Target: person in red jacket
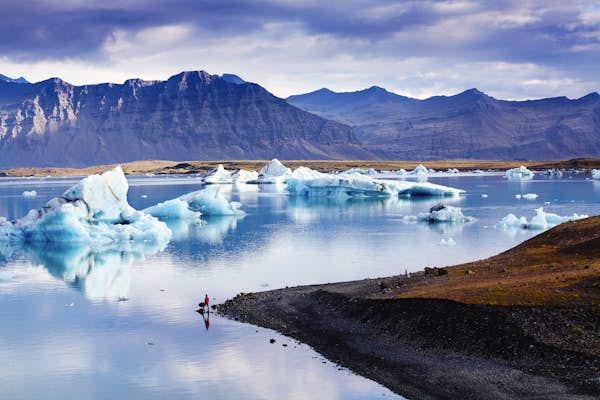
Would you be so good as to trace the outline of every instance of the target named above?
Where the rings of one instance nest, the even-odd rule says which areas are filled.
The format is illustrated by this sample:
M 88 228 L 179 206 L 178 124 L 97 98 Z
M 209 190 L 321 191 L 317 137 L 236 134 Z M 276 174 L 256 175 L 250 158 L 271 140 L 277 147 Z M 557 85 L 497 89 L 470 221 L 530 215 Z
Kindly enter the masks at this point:
M 205 305 L 207 308 L 208 310 L 209 304 L 209 298 L 207 294 L 205 294 L 205 299 L 204 301 Z

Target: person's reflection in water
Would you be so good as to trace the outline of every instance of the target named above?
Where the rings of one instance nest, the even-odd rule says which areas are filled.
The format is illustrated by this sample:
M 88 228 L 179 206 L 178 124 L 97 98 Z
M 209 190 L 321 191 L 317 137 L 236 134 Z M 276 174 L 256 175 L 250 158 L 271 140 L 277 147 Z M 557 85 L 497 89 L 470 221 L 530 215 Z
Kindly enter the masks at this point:
M 204 321 L 206 330 L 208 330 L 210 326 L 210 309 L 205 310 L 203 304 L 205 303 L 200 303 L 199 305 L 199 309 L 195 311 L 198 313 L 202 316 L 203 320 Z
M 210 326 L 210 311 L 208 311 L 204 314 L 202 314 L 202 315 L 205 325 L 206 330 L 208 330 Z

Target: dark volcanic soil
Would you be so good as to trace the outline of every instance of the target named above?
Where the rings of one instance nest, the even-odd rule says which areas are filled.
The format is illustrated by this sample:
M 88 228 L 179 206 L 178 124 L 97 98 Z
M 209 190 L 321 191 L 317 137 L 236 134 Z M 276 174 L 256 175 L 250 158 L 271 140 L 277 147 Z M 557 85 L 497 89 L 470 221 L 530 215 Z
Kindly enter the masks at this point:
M 411 277 L 399 276 L 382 279 L 290 288 L 259 293 L 239 295 L 218 307 L 221 313 L 236 319 L 276 330 L 310 345 L 326 357 L 411 399 L 600 399 L 600 313 L 598 305 L 600 267 L 595 241 L 600 234 L 600 216 L 559 226 L 501 255 L 479 262 L 447 268 L 447 274 L 434 270 Z

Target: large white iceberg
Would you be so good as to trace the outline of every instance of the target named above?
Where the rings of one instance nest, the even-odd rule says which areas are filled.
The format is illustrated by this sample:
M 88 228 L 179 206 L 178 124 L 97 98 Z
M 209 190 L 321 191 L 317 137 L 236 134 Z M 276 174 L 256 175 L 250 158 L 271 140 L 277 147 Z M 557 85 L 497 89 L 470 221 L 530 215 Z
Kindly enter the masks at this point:
M 511 213 L 507 215 L 495 225 L 496 228 L 505 230 L 516 229 L 521 229 L 544 230 L 565 222 L 586 218 L 589 216 L 575 213 L 570 216 L 562 216 L 552 213 L 546 213 L 543 208 L 539 208 L 534 211 L 536 211 L 536 215 L 528 222 L 526 217 L 523 216 L 518 218 L 513 214 Z
M 241 205 L 239 202 L 230 202 L 221 195 L 219 187 L 208 187 L 204 189 L 189 193 L 144 209 L 144 212 L 149 214 L 163 221 L 175 219 L 194 220 L 199 220 L 202 215 L 211 216 L 242 215 L 245 213 L 240 209 Z
M 595 180 L 600 180 L 600 169 L 592 169 L 592 178 Z
M 528 169 L 524 166 L 520 166 L 520 167 L 507 170 L 505 176 L 510 180 L 528 180 L 533 178 L 534 174 L 534 172 Z
M 203 177 L 202 181 L 207 184 L 232 183 L 232 172 L 225 170 L 222 164 L 218 164 L 218 166 L 210 171 Z
M 117 167 L 100 175 L 92 175 L 84 179 L 69 189 L 60 197 L 51 199 L 40 209 L 30 211 L 24 217 L 13 222 L 0 218 L 0 240 L 20 241 L 25 243 L 48 242 L 92 243 L 96 245 L 118 242 L 141 241 L 166 245 L 172 234 L 165 224 L 152 216 L 134 209 L 127 202 L 128 183 L 121 168 Z
M 257 178 L 249 181 L 246 183 L 263 184 L 268 184 L 283 183 L 285 180 L 292 172 L 290 168 L 286 167 L 277 159 L 273 159 L 264 167 L 260 171 Z
M 324 174 L 313 171 L 314 177 L 305 172 L 302 178 L 291 177 L 286 180 L 288 192 L 292 195 L 310 197 L 379 197 L 404 196 L 456 196 L 464 192 L 462 190 L 426 182 L 417 182 L 397 181 L 376 179 L 360 174 Z

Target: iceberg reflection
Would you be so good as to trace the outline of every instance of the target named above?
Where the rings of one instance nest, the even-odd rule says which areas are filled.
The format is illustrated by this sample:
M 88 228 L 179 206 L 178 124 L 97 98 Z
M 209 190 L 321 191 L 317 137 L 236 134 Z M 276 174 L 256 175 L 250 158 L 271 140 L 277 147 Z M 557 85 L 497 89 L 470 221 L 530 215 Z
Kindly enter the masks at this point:
M 163 248 L 151 243 L 137 242 L 125 245 L 117 243 L 100 248 L 93 248 L 85 244 L 43 243 L 27 246 L 22 249 L 23 255 L 34 264 L 41 265 L 53 276 L 66 282 L 80 291 L 88 298 L 94 300 L 117 300 L 127 298 L 130 287 L 130 278 L 131 268 L 134 262 L 142 261 L 148 256 L 163 250 Z
M 199 222 L 192 222 L 184 220 L 169 220 L 165 221 L 168 227 L 172 232 L 174 241 L 180 241 L 194 239 L 204 243 L 215 244 L 222 243 L 225 237 L 228 233 L 236 230 L 238 221 L 244 218 L 244 215 L 232 215 L 228 216 L 209 216 L 204 218 Z

